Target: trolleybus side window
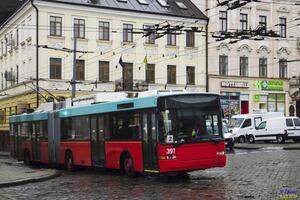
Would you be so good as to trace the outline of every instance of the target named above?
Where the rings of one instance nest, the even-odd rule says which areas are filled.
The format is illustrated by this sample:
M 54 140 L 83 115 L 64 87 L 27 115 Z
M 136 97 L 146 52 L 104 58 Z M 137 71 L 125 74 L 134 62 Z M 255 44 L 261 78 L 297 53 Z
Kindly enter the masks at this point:
M 120 113 L 114 114 L 113 114 L 110 121 L 111 123 L 111 132 L 109 138 L 112 140 L 140 140 L 141 138 L 140 118 L 140 115 L 137 113 L 129 112 Z
M 90 137 L 89 132 L 89 117 L 87 116 L 79 116 L 81 117 L 66 118 L 62 120 L 62 134 L 61 136 L 62 140 L 89 140 Z
M 25 122 L 21 124 L 21 137 L 25 139 L 31 139 L 30 129 L 29 126 L 30 124 L 26 122 Z
M 42 137 L 44 141 L 48 141 L 48 131 L 47 127 L 48 129 L 47 125 L 47 121 L 41 121 L 40 123 L 40 127 L 41 137 Z

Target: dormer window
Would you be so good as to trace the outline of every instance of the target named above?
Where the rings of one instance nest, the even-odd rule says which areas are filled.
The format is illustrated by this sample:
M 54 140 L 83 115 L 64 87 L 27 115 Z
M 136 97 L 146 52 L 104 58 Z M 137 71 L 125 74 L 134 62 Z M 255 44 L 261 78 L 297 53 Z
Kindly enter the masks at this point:
M 163 7 L 169 7 L 169 5 L 167 1 L 168 0 L 157 0 L 159 4 Z
M 176 1 L 176 5 L 180 8 L 183 9 L 187 9 L 187 6 L 182 2 Z
M 136 0 L 141 4 L 148 5 L 148 1 L 146 0 Z

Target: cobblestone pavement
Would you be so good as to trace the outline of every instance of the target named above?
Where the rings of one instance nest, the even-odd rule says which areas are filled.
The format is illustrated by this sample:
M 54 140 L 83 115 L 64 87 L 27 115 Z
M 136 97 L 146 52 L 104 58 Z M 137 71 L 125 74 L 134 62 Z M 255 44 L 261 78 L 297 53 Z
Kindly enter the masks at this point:
M 35 182 L 40 181 L 54 177 L 59 176 L 60 172 L 56 170 L 43 168 L 30 168 L 24 165 L 23 162 L 18 162 L 12 159 L 7 158 L 4 158 L 0 159 L 0 188 L 9 186 L 13 185 L 17 185 L 31 182 Z M 1 193 L 0 196 L 1 198 Z
M 267 143 L 266 143 L 262 141 L 257 141 L 253 144 L 245 143 L 235 143 L 235 148 L 238 149 L 278 149 L 295 150 L 300 150 L 300 143 L 296 143 L 291 140 L 288 140 L 284 142 L 286 143 L 279 143 L 279 144 L 275 141 L 271 141 Z
M 133 179 L 122 176 L 117 173 L 109 173 L 87 170 L 70 173 L 65 171 L 60 177 L 43 182 L 19 186 L 0 189 L 0 199 L 66 199 L 168 199 L 198 199 L 219 200 L 227 199 L 231 200 L 250 199 L 261 199 L 265 200 L 282 199 L 279 194 L 296 193 L 300 200 L 300 160 L 299 151 L 289 150 L 290 151 L 278 150 L 256 150 L 248 151 L 238 150 L 234 153 L 228 155 L 228 165 L 224 168 L 219 168 L 202 171 L 196 171 L 191 173 L 185 178 L 177 179 L 179 178 L 144 176 Z

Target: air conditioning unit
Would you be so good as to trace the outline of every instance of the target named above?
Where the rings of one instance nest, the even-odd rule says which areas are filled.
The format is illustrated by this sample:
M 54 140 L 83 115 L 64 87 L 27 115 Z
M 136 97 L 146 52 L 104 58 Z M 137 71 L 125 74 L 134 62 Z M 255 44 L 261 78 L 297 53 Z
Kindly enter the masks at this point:
M 297 38 L 297 42 L 296 46 L 299 51 L 300 51 L 300 38 Z

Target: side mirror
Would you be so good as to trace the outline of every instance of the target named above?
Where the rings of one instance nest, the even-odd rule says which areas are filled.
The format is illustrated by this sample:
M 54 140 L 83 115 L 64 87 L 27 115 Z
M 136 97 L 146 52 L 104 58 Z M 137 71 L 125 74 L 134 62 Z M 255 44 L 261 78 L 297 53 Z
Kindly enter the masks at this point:
M 234 131 L 231 130 L 228 132 L 232 133 Z

